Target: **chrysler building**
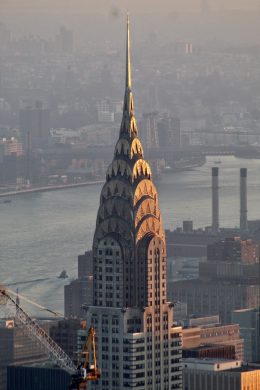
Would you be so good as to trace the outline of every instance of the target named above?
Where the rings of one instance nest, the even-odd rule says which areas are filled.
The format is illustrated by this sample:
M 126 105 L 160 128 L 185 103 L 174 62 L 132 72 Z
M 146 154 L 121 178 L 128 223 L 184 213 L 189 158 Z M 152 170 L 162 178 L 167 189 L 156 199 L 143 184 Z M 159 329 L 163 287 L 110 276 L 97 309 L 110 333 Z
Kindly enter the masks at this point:
M 98 364 L 101 370 L 101 380 L 90 385 L 90 389 L 103 390 L 122 390 L 132 388 L 140 390 L 166 390 L 182 388 L 181 354 L 181 328 L 173 325 L 173 305 L 167 301 L 166 254 L 166 246 L 161 214 L 158 203 L 158 194 L 152 179 L 152 173 L 149 165 L 145 159 L 142 145 L 138 136 L 138 131 L 134 111 L 131 75 L 129 19 L 127 20 L 126 65 L 125 91 L 122 121 L 118 140 L 115 147 L 113 160 L 107 170 L 106 181 L 102 189 L 93 243 L 93 270 L 94 274 L 93 293 L 93 306 L 87 308 L 86 314 L 88 325 L 93 325 L 96 330 Z

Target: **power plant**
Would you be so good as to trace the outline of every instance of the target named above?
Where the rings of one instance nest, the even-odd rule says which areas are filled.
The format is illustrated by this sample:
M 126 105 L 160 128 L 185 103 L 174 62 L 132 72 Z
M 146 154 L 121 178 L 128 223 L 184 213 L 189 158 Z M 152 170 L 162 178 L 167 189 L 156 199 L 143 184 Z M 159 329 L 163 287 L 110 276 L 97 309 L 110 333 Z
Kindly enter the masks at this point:
M 211 229 L 214 234 L 217 234 L 219 231 L 219 175 L 219 167 L 212 167 L 212 224 Z M 240 168 L 240 230 L 244 232 L 248 231 L 247 206 L 247 168 Z

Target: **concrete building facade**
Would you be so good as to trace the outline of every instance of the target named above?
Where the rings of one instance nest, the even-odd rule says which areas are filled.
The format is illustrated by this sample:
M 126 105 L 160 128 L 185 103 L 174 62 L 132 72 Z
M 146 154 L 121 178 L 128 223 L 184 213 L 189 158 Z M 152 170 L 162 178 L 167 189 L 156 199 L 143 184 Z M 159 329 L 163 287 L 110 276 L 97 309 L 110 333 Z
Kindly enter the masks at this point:
M 260 285 L 252 285 L 240 284 L 235 281 L 232 285 L 230 282 L 206 281 L 197 279 L 195 280 L 181 281 L 176 282 L 172 289 L 170 297 L 173 296 L 178 300 L 188 303 L 188 314 L 196 313 L 198 315 L 219 314 L 222 322 L 227 324 L 232 322 L 232 311 L 236 309 L 253 307 L 257 307 L 259 305 L 260 295 Z
M 199 263 L 199 278 L 191 280 L 177 281 L 168 292 L 169 299 L 175 298 L 177 300 L 187 303 L 188 311 L 188 315 L 193 314 L 201 316 L 219 314 L 222 323 L 232 323 L 232 310 L 244 309 L 258 307 L 260 303 L 259 256 L 259 245 L 249 240 L 242 240 L 238 237 L 233 237 L 209 245 L 207 252 L 207 262 Z
M 239 324 L 240 328 L 241 336 L 244 340 L 244 360 L 247 362 L 256 362 L 260 363 L 260 319 L 259 321 L 260 315 L 260 308 L 248 308 L 250 309 L 237 310 L 233 311 L 232 318 L 235 323 Z
M 65 318 L 84 318 L 84 311 L 83 307 L 87 305 L 87 306 L 92 305 L 93 301 L 93 270 L 92 251 L 88 251 L 83 255 L 78 255 L 78 279 L 74 280 L 68 285 L 64 286 L 64 308 Z

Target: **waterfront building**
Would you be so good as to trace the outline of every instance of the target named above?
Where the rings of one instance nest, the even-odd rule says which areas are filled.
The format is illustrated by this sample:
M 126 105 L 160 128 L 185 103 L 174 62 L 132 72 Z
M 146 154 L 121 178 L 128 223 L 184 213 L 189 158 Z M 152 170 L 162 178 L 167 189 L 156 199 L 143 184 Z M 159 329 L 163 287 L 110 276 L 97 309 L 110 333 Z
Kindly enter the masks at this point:
M 88 306 L 93 304 L 93 270 L 92 251 L 88 251 L 83 255 L 78 255 L 78 278 L 74 280 L 68 285 L 64 286 L 64 308 L 65 318 L 82 318 L 84 314 L 83 309 L 83 305 Z
M 1 155 L 8 156 L 12 155 L 21 156 L 22 154 L 22 144 L 18 141 L 19 140 L 13 137 L 12 137 L 9 139 L 5 139 L 7 138 L 0 139 L 0 157 Z
M 158 204 L 158 194 L 152 180 L 152 174 L 149 164 L 145 161 L 142 145 L 139 138 L 134 112 L 133 97 L 131 85 L 129 22 L 127 23 L 126 80 L 122 122 L 113 160 L 107 171 L 106 182 L 102 188 L 93 244 L 93 279 L 94 283 L 93 294 L 94 305 L 87 308 L 86 316 L 87 324 L 91 324 L 96 328 L 97 346 L 97 359 L 102 372 L 102 377 L 98 382 L 90 384 L 90 389 L 101 390 L 121 390 L 134 387 L 139 390 L 165 390 L 182 388 L 182 370 L 181 366 L 182 346 L 182 328 L 173 325 L 173 305 L 167 301 L 166 286 L 166 245 L 160 210 Z
M 27 153 L 32 150 L 36 148 L 43 148 L 47 146 L 48 142 L 48 138 L 50 131 L 50 113 L 49 109 L 45 107 L 41 101 L 37 101 L 34 106 L 27 106 L 23 107 L 20 111 L 19 118 L 19 125 L 22 143 L 23 147 L 23 151 Z

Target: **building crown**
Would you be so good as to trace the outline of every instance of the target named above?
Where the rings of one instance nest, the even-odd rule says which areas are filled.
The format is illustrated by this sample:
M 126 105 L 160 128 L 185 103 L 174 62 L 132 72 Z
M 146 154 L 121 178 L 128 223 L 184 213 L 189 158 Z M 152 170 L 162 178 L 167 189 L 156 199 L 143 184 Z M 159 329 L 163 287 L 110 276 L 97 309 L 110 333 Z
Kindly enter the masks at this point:
M 159 236 L 164 239 L 164 233 L 162 227 L 160 211 L 158 205 L 158 198 L 157 191 L 152 181 L 152 173 L 149 164 L 145 161 L 142 144 L 138 136 L 138 131 L 134 111 L 133 95 L 132 92 L 130 42 L 130 28 L 129 17 L 127 17 L 126 52 L 126 66 L 125 89 L 122 122 L 120 127 L 119 138 L 116 144 L 113 161 L 108 168 L 106 178 L 106 182 L 101 192 L 100 205 L 98 213 L 94 243 L 94 249 L 100 239 L 106 235 L 111 234 L 116 234 L 120 239 L 123 238 L 130 246 L 135 245 L 147 233 L 152 233 Z

